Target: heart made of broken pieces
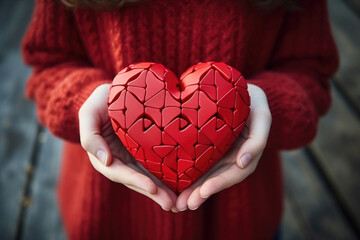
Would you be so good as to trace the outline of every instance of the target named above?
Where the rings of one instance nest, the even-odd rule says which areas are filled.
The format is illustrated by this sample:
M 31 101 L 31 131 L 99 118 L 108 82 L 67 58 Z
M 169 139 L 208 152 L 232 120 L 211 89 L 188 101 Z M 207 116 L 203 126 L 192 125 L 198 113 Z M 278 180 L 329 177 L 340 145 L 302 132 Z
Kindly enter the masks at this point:
M 200 63 L 191 67 L 181 75 L 180 79 L 172 72 L 161 64 L 146 62 L 131 65 L 120 71 L 113 81 L 108 96 L 108 113 L 114 130 L 124 145 L 139 163 L 178 194 L 193 183 L 209 170 L 227 151 L 243 129 L 250 111 L 250 99 L 247 89 L 247 84 L 240 72 L 224 63 L 220 62 L 212 62 Z

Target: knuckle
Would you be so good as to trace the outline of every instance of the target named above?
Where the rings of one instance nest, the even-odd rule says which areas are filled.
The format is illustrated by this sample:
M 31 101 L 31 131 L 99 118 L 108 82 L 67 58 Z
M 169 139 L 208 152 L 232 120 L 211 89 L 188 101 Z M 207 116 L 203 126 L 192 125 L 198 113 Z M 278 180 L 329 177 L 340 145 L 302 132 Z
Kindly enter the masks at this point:
M 89 149 L 90 151 L 91 145 L 91 140 L 89 138 L 82 135 L 81 137 L 80 135 L 80 141 L 82 148 L 83 148 L 88 151 Z
M 116 177 L 112 174 L 102 171 L 104 170 L 100 167 L 98 168 L 94 166 L 95 169 L 104 176 L 111 181 L 114 182 L 118 183 L 118 181 Z
M 257 165 L 253 165 L 249 167 L 249 175 L 253 174 L 255 172 L 256 166 Z
M 116 175 L 113 174 L 105 171 L 103 167 L 102 168 L 100 164 L 98 168 L 94 166 L 96 170 L 108 179 L 113 182 L 119 183 L 117 182 L 119 182 L 116 176 Z
M 162 208 L 167 210 L 168 208 L 170 211 L 172 204 L 171 200 L 167 200 L 169 199 L 165 200 L 166 201 L 162 204 Z
M 256 138 L 252 139 L 252 141 L 250 149 L 251 149 L 250 152 L 252 152 L 253 156 L 255 156 L 264 150 L 267 144 L 267 139 L 266 139 L 263 137 L 257 136 Z
M 117 183 L 121 183 L 116 175 L 112 174 L 111 172 L 107 172 L 98 160 L 91 156 L 91 154 L 87 154 L 89 155 L 89 159 L 91 163 L 91 164 L 95 170 L 111 181 Z
M 108 175 L 106 176 L 110 181 L 118 183 L 117 178 L 111 175 Z
M 136 182 L 136 172 L 131 172 L 129 175 L 122 180 L 122 183 L 128 185 L 134 186 L 137 184 L 133 184 Z
M 262 137 L 262 139 L 261 137 L 258 141 L 258 151 L 262 151 L 265 147 L 267 143 L 267 140 L 266 139 Z
M 94 169 L 98 172 L 104 175 L 101 170 L 101 168 L 99 168 L 99 167 L 92 159 L 91 161 L 91 157 L 88 153 L 90 161 Z
M 124 185 L 133 187 L 133 183 L 132 185 L 131 182 L 125 178 L 120 181 L 119 182 Z
M 128 179 L 130 177 L 128 176 L 120 176 L 120 178 L 116 180 L 118 181 L 118 182 L 124 185 L 129 186 L 133 186 L 132 181 Z

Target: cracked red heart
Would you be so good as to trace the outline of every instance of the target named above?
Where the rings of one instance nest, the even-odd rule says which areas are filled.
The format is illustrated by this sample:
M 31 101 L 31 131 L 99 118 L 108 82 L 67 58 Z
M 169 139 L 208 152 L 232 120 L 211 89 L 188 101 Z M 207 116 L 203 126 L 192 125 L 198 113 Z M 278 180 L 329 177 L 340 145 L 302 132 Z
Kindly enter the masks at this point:
M 119 72 L 113 81 L 108 98 L 108 112 L 114 131 L 131 154 L 150 172 L 166 184 L 174 191 L 179 193 L 189 186 L 210 169 L 226 152 L 243 129 L 250 111 L 250 101 L 246 82 L 240 72 L 224 63 L 218 62 L 200 63 L 191 67 L 178 79 L 175 74 L 161 64 L 144 62 L 130 65 Z

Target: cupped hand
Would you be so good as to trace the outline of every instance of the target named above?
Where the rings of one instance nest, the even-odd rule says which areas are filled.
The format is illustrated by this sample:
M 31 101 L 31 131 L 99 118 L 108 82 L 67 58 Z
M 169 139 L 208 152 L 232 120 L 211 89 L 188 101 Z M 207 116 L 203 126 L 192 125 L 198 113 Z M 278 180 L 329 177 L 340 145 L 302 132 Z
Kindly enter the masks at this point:
M 258 87 L 248 83 L 248 89 L 251 99 L 250 114 L 244 129 L 227 153 L 204 175 L 196 182 L 181 193 L 176 202 L 176 207 L 181 211 L 188 209 L 195 210 L 212 195 L 236 184 L 242 181 L 254 172 L 265 148 L 267 141 L 272 119 L 265 93 Z
M 142 167 L 128 152 L 114 132 L 111 125 L 107 110 L 107 100 L 110 84 L 103 84 L 95 89 L 79 110 L 80 139 L 82 147 L 87 151 L 90 161 L 95 169 L 109 179 L 115 182 L 123 184 L 129 188 L 152 199 L 157 203 L 165 210 L 171 210 L 176 211 L 175 207 L 176 195 L 172 190 Z

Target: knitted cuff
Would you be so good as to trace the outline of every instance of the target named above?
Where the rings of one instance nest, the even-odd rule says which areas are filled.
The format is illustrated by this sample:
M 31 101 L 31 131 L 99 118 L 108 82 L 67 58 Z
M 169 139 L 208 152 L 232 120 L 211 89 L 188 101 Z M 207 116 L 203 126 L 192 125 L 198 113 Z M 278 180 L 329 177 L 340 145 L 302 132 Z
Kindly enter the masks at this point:
M 272 125 L 270 131 L 268 142 L 268 146 L 280 149 L 292 149 L 304 146 L 310 142 L 315 137 L 318 118 L 318 114 L 314 108 L 314 104 L 309 97 L 305 89 L 299 85 L 296 81 L 286 74 L 279 72 L 266 71 L 268 72 L 260 73 L 248 80 L 248 83 L 253 84 L 261 88 L 266 94 L 272 116 Z
M 80 91 L 79 90 L 78 95 L 77 97 L 75 102 L 74 100 L 74 106 L 77 110 L 78 111 L 81 107 L 83 104 L 92 93 L 95 89 L 101 85 L 105 84 L 109 84 L 113 81 L 111 80 L 101 79 L 103 80 L 96 81 L 91 83 L 86 86 Z
M 52 107 L 47 109 L 46 114 L 46 125 L 53 134 L 65 140 L 73 142 L 80 142 L 79 127 L 78 114 L 79 110 L 83 104 L 86 100 L 97 87 L 101 85 L 106 83 L 110 83 L 110 80 L 102 80 L 98 80 L 89 83 L 82 87 L 73 86 L 77 90 L 72 93 L 73 95 L 68 97 L 69 99 L 62 95 L 56 99 L 52 99 L 48 104 Z

